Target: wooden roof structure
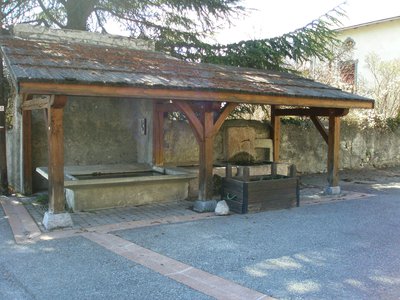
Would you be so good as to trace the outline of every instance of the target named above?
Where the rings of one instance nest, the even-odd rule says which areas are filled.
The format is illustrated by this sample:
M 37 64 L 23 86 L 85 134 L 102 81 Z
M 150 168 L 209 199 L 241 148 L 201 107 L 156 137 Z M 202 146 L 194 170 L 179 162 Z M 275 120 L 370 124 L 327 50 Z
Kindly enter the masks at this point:
M 302 115 L 310 117 L 325 140 L 328 144 L 328 162 L 329 182 L 331 186 L 338 186 L 338 169 L 340 118 L 352 108 L 372 109 L 375 101 L 354 94 L 292 74 L 262 70 L 186 62 L 158 52 L 119 48 L 110 46 L 92 45 L 74 42 L 60 42 L 4 36 L 0 38 L 1 50 L 16 90 L 24 99 L 22 104 L 23 116 L 25 180 L 29 191 L 30 174 L 30 112 L 34 109 L 45 109 L 47 113 L 49 157 L 49 183 L 50 211 L 56 213 L 64 210 L 63 137 L 63 109 L 69 96 L 95 96 L 120 97 L 153 101 L 154 105 L 154 128 L 153 155 L 155 164 L 163 164 L 162 145 L 163 138 L 162 125 L 164 111 L 178 110 L 185 114 L 194 132 L 200 147 L 199 200 L 205 200 L 211 198 L 212 184 L 212 150 L 214 138 L 226 118 L 238 104 L 245 103 L 271 105 L 274 148 L 274 160 L 279 160 L 280 117 L 284 115 Z M 329 129 L 325 130 L 318 116 L 329 116 Z M 49 95 L 50 97 L 39 99 L 33 99 L 33 95 Z M 297 107 L 283 110 L 278 106 Z

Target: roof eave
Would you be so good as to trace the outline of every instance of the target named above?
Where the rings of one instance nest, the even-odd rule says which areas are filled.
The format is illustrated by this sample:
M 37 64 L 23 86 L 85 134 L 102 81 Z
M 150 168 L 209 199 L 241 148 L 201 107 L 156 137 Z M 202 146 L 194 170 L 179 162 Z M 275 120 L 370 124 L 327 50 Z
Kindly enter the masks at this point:
M 181 100 L 204 101 L 230 102 L 256 104 L 275 105 L 287 105 L 311 107 L 350 108 L 355 108 L 374 109 L 374 100 L 370 99 L 342 99 L 292 96 L 288 95 L 268 94 L 259 94 L 242 92 L 198 89 L 167 88 L 163 87 L 145 87 L 106 85 L 82 84 L 84 83 L 74 84 L 43 82 L 19 82 L 19 92 L 25 94 L 50 95 L 86 96 L 107 97 L 115 97 L 162 100 Z

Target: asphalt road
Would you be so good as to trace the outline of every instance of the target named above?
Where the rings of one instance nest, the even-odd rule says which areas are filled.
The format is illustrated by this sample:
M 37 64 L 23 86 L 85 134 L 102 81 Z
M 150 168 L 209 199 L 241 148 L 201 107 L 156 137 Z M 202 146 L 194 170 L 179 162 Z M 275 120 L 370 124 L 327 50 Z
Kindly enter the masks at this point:
M 243 216 L 238 215 L 183 224 L 177 224 L 117 232 L 119 236 L 147 248 L 240 284 L 279 299 L 400 299 L 400 200 L 398 196 L 386 195 L 361 200 L 303 207 L 289 210 L 261 213 Z
M 400 299 L 400 177 L 390 176 L 383 180 L 347 180 L 344 184 L 349 188 L 371 192 L 376 195 L 367 198 L 300 207 L 288 210 L 274 211 L 244 215 L 235 215 L 185 223 L 163 225 L 117 232 L 118 236 L 157 252 L 279 299 Z M 16 245 L 4 213 L 0 207 L 0 299 L 210 299 L 209 297 L 113 253 L 82 237 L 77 237 L 38 242 L 31 245 Z

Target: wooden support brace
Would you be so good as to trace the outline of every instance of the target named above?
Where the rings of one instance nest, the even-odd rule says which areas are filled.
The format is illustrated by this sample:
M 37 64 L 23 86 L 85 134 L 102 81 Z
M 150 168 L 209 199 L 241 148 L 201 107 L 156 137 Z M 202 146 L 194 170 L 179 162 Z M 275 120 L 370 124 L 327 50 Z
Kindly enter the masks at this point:
M 316 128 L 319 132 L 327 144 L 328 144 L 328 132 L 325 128 L 321 122 L 318 117 L 314 116 L 312 116 L 310 117 L 312 121 Z
M 179 110 L 183 113 L 184 113 L 190 124 L 193 131 L 198 142 L 199 143 L 203 141 L 204 137 L 204 128 L 202 122 L 199 120 L 191 106 L 187 103 L 183 101 L 174 101 L 174 103 Z
M 232 111 L 236 108 L 237 104 L 235 103 L 228 103 L 221 112 L 216 120 L 214 122 L 215 103 L 211 102 L 202 103 L 195 108 L 187 103 L 182 101 L 174 101 L 173 103 L 184 113 L 189 122 L 198 142 L 199 146 L 199 200 L 211 200 L 213 195 L 213 149 L 214 139 L 224 121 Z M 199 111 L 200 107 L 200 116 L 198 117 L 195 112 Z

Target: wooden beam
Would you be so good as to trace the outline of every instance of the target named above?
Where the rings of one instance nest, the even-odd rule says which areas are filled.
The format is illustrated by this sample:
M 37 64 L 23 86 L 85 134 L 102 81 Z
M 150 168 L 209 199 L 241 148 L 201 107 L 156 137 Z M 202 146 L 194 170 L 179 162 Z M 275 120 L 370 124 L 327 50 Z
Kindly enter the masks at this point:
M 252 93 L 243 93 L 224 91 L 216 91 L 193 89 L 159 88 L 150 87 L 114 86 L 95 85 L 83 84 L 65 84 L 42 82 L 20 82 L 20 93 L 26 93 L 40 95 L 50 94 L 89 96 L 116 97 L 125 97 L 142 99 L 171 100 L 206 101 L 213 102 L 228 102 L 273 105 L 289 105 L 305 107 L 320 107 L 343 108 L 363 108 L 370 109 L 374 108 L 374 100 L 324 99 L 313 97 L 312 98 L 281 95 L 271 95 Z
M 332 116 L 330 115 L 339 116 L 344 116 L 348 114 L 349 113 L 349 109 L 337 108 L 294 108 L 290 109 L 276 109 L 275 111 L 275 115 L 278 116 L 306 116 L 310 117 L 327 116 Z
M 48 118 L 49 122 L 48 127 L 48 148 L 49 156 L 48 154 L 49 166 L 49 213 L 61 213 L 65 211 L 64 188 L 64 145 L 63 108 L 58 106 L 56 107 L 51 107 L 48 111 Z M 62 103 L 66 103 L 66 96 L 56 96 L 55 100 L 58 104 Z
M 275 162 L 279 162 L 280 152 L 281 129 L 281 123 L 280 116 L 275 116 L 275 112 L 277 108 L 276 106 L 271 106 L 271 122 L 272 130 L 273 150 L 273 161 Z
M 32 154 L 32 120 L 31 111 L 27 110 L 22 112 L 22 134 L 23 156 L 23 176 L 24 194 L 28 195 L 32 194 L 32 177 L 33 173 Z
M 164 163 L 164 147 L 163 149 L 164 141 L 164 112 L 157 109 L 159 104 L 155 103 L 153 105 L 153 164 L 155 165 L 162 166 Z
M 319 132 L 327 144 L 329 143 L 328 138 L 329 133 L 328 132 L 323 125 L 320 120 L 317 116 L 312 116 L 310 117 L 312 121 L 316 128 Z
M 162 112 L 176 112 L 180 110 L 172 103 L 174 102 L 168 103 L 170 102 L 165 102 L 161 103 L 157 103 L 156 107 L 157 111 Z M 219 112 L 221 108 L 221 103 L 219 102 L 213 102 L 213 107 L 212 109 L 217 112 Z M 195 112 L 200 112 L 203 110 L 202 109 L 201 105 L 195 105 L 195 103 L 193 103 L 192 108 Z
M 329 128 L 328 151 L 328 160 L 327 164 L 328 170 L 328 181 L 329 187 L 335 187 L 339 186 L 339 174 L 338 176 L 339 168 L 339 163 L 340 141 L 340 117 L 334 116 L 329 116 Z

